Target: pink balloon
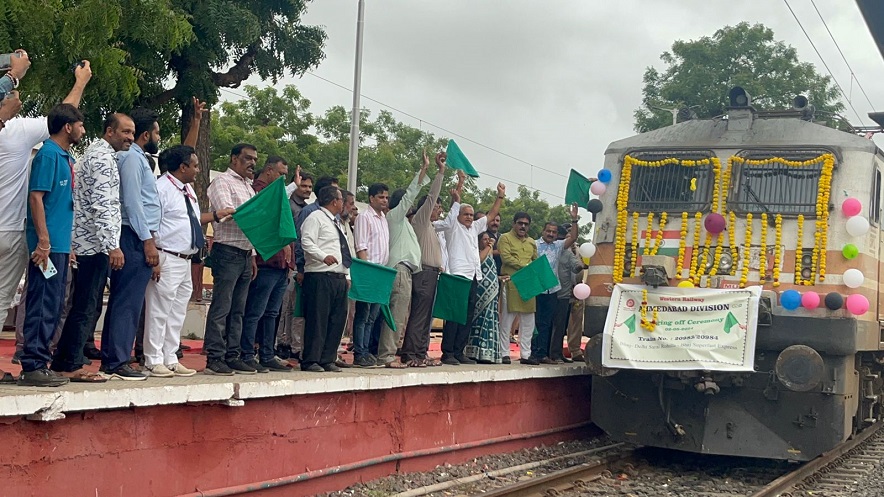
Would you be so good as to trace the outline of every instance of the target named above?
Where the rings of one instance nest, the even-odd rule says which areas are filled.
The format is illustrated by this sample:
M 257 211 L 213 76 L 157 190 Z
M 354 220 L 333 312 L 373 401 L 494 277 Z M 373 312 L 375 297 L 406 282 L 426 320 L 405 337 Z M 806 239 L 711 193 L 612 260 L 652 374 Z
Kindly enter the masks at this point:
M 600 181 L 595 181 L 597 182 L 593 182 L 590 188 L 591 193 L 595 195 L 600 196 L 605 193 L 606 189 L 606 185 Z
M 803 307 L 810 310 L 818 308 L 821 300 L 818 293 L 809 291 L 802 294 L 801 303 Z
M 843 201 L 842 206 L 842 210 L 845 216 L 850 217 L 858 215 L 862 210 L 862 205 L 861 201 L 854 197 L 849 197 Z
M 846 306 L 849 312 L 853 314 L 858 316 L 866 313 L 869 309 L 870 305 L 868 299 L 864 295 L 858 294 L 854 294 L 847 297 L 846 302 Z
M 590 288 L 587 284 L 581 283 L 574 286 L 573 292 L 575 297 L 580 300 L 584 300 L 589 297 L 591 292 Z
M 717 213 L 711 213 L 705 218 L 704 225 L 707 231 L 712 234 L 718 234 L 725 230 L 726 226 L 726 222 L 724 217 Z

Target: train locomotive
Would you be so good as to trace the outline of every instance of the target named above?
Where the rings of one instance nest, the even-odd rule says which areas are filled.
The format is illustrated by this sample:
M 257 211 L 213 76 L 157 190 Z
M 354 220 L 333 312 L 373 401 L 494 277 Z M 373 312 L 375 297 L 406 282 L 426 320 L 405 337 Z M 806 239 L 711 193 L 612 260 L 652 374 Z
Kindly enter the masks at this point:
M 813 122 L 813 110 L 805 97 L 796 97 L 793 110 L 757 112 L 743 88 L 732 88 L 727 115 L 709 120 L 691 120 L 614 142 L 606 150 L 604 167 L 612 173 L 597 219 L 593 242 L 597 248 L 587 273 L 592 295 L 586 301 L 585 334 L 591 337 L 585 356 L 592 372 L 591 419 L 615 440 L 701 453 L 807 461 L 830 449 L 881 418 L 884 333 L 882 329 L 881 274 L 884 252 L 881 230 L 883 154 L 871 139 Z M 720 347 L 721 340 L 742 344 L 742 356 L 731 362 Z M 708 298 L 732 299 L 736 310 L 714 313 L 732 304 L 690 305 Z M 697 347 L 700 361 L 682 360 L 683 343 Z M 702 332 L 712 322 L 715 332 Z

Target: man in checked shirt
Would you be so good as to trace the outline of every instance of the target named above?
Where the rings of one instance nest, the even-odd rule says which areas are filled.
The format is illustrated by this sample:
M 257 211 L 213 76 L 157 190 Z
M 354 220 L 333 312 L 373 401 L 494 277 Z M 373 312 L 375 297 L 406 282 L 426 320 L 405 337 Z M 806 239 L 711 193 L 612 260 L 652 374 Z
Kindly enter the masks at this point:
M 229 168 L 211 183 L 207 192 L 214 219 L 214 240 L 210 255 L 212 263 L 213 295 L 206 322 L 204 346 L 207 352 L 207 365 L 203 373 L 215 375 L 230 376 L 234 374 L 256 374 L 257 370 L 241 360 L 241 340 L 244 310 L 250 282 L 257 276 L 257 266 L 253 246 L 233 219 L 222 222 L 216 210 L 227 207 L 237 208 L 255 195 L 251 183 L 258 157 L 256 146 L 240 142 L 231 149 Z

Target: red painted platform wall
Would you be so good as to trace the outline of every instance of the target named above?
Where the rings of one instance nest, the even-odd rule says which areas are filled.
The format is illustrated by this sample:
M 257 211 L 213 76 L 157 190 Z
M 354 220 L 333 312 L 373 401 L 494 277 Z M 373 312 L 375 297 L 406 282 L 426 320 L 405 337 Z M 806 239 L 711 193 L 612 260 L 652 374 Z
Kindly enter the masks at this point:
M 489 383 L 444 385 L 247 400 L 244 407 L 213 405 L 178 405 L 76 414 L 55 422 L 34 422 L 21 419 L 6 419 L 0 426 L 0 496 L 167 496 L 246 484 L 397 453 L 538 431 L 580 423 L 589 420 L 589 377 L 578 376 Z M 459 463 L 489 452 L 502 452 L 575 436 L 565 433 L 546 437 L 394 462 L 308 481 L 253 494 L 296 496 L 340 489 L 357 482 L 370 480 L 394 473 L 427 470 L 441 463 Z

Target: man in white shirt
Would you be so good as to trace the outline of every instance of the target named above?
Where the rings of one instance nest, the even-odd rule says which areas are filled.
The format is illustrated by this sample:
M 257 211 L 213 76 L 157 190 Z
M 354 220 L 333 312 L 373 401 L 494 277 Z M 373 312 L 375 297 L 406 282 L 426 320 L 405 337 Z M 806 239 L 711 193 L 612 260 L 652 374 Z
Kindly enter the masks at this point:
M 498 214 L 502 201 L 505 197 L 505 186 L 500 182 L 497 186 L 497 198 L 486 216 L 477 221 L 473 220 L 473 207 L 468 204 L 460 204 L 460 192 L 456 190 L 452 191 L 453 204 L 447 217 L 436 227 L 441 229 L 445 235 L 448 253 L 448 272 L 471 280 L 466 323 L 462 324 L 447 320 L 443 328 L 442 353 L 442 363 L 450 365 L 477 363 L 463 354 L 475 316 L 478 280 L 482 278 L 478 246 L 478 236 L 486 230 L 488 221 Z
M 304 344 L 300 364 L 302 371 L 317 372 L 338 372 L 342 369 L 336 365 L 337 351 L 347 317 L 347 298 L 349 269 L 352 257 L 343 227 L 337 216 L 341 213 L 344 203 L 343 191 L 333 186 L 327 186 L 318 191 L 316 201 L 320 207 L 309 215 L 303 222 L 300 234 L 305 259 L 303 287 L 303 307 L 305 318 L 305 329 Z
M 389 189 L 385 184 L 377 183 L 369 186 L 369 209 L 357 217 L 355 225 L 356 253 L 359 258 L 380 265 L 386 265 L 389 258 L 389 229 L 385 212 L 388 208 L 389 196 Z M 358 367 L 374 367 L 378 361 L 371 353 L 371 343 L 378 343 L 380 328 L 377 336 L 373 336 L 375 322 L 380 312 L 380 304 L 356 301 L 353 333 L 354 347 L 354 365 Z
M 92 382 L 106 379 L 82 369 L 85 363 L 83 352 L 88 336 L 93 335 L 101 311 L 104 291 L 107 280 L 108 269 L 117 270 L 124 266 L 125 260 L 119 243 L 121 228 L 120 181 L 116 152 L 128 150 L 134 140 L 135 126 L 133 120 L 125 114 L 114 113 L 109 115 L 104 121 L 104 136 L 90 145 L 77 172 L 78 186 L 74 191 L 74 222 L 72 248 L 77 258 L 78 267 L 73 286 L 71 307 L 63 328 L 50 368 L 75 381 Z
M 49 138 L 47 119 L 43 117 L 10 119 L 0 130 L 0 202 L 4 207 L 0 212 L 0 323 L 5 322 L 7 314 L 28 261 L 28 251 L 25 239 L 25 222 L 27 209 L 28 187 L 28 168 L 33 148 Z M 75 69 L 75 84 L 63 102 L 78 107 L 84 90 L 92 74 L 89 62 L 85 61 Z
M 159 264 L 153 268 L 153 273 L 145 294 L 145 333 L 144 346 L 145 368 L 150 377 L 193 376 L 197 372 L 180 364 L 176 354 L 180 344 L 180 334 L 186 314 L 188 302 L 192 293 L 191 258 L 206 244 L 201 226 L 214 220 L 213 212 L 201 214 L 196 195 L 191 185 L 200 170 L 198 158 L 193 148 L 185 145 L 179 145 L 163 151 L 159 158 L 160 166 L 167 172 L 157 180 L 156 186 L 161 210 L 161 221 L 155 236 L 155 241 L 159 254 Z M 234 208 L 218 209 L 214 214 L 221 218 L 233 214 Z

